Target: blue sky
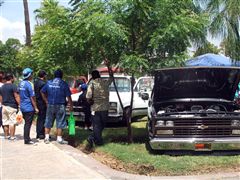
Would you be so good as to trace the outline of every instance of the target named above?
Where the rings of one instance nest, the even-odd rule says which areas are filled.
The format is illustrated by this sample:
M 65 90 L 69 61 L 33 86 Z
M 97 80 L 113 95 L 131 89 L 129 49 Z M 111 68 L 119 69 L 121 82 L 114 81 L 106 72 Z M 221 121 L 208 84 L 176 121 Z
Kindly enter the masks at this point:
M 9 38 L 15 38 L 19 39 L 23 44 L 24 42 L 25 34 L 24 15 L 23 4 L 23 0 L 4 0 L 4 4 L 0 7 L 0 40 L 4 42 Z M 30 17 L 31 31 L 33 32 L 34 31 L 35 19 L 34 10 L 39 8 L 41 4 L 41 0 L 28 0 L 28 2 Z M 64 6 L 68 6 L 68 4 L 69 0 L 59 0 L 59 3 Z

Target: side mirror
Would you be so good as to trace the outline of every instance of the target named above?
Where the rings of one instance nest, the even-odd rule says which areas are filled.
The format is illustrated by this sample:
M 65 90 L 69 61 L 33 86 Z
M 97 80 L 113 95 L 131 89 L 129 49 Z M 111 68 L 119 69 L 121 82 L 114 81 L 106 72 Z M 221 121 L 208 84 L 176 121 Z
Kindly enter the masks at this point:
M 141 98 L 144 100 L 148 100 L 149 98 L 149 94 L 147 93 L 141 93 Z

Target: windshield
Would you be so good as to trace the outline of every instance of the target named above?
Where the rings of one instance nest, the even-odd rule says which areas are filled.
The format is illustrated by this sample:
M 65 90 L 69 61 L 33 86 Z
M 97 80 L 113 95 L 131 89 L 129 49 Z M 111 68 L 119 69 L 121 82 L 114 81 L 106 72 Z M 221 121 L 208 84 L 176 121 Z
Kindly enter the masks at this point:
M 130 80 L 128 78 L 120 77 L 114 77 L 118 91 L 121 92 L 130 92 L 130 86 L 131 88 Z M 109 91 L 116 91 L 113 83 L 111 83 L 111 85 L 109 87 Z

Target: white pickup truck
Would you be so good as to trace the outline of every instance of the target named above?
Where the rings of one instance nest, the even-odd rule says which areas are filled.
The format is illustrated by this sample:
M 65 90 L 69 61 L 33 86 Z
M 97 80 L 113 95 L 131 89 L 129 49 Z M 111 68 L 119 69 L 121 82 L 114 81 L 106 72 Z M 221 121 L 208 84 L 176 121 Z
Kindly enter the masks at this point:
M 153 82 L 153 77 L 147 76 L 146 77 L 142 77 L 138 78 L 134 86 L 134 92 L 133 105 L 132 118 L 135 119 L 147 116 L 148 100 L 143 100 L 142 95 L 147 93 L 150 95 L 152 90 L 154 81 Z M 110 105 L 108 122 L 125 123 L 123 116 L 123 108 L 122 110 L 113 82 L 109 87 L 109 101 Z M 123 104 L 123 107 L 126 109 L 130 107 L 131 95 L 131 78 L 130 76 L 120 75 L 114 75 L 115 80 L 118 91 Z M 81 107 L 77 106 L 77 101 L 80 94 L 81 93 L 77 93 L 72 95 L 72 99 L 74 104 L 74 114 L 76 121 L 82 121 L 84 120 L 83 116 L 85 115 L 82 111 L 81 113 Z M 107 78 L 110 76 L 104 75 L 100 76 L 103 78 Z

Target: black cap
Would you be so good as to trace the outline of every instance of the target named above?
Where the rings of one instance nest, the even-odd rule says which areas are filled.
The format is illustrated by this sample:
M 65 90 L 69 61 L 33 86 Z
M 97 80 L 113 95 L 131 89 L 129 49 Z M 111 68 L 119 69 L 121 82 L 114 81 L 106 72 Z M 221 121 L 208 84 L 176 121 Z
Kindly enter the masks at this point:
M 59 69 L 54 72 L 54 77 L 57 78 L 62 78 L 63 77 L 63 73 L 62 70 Z
M 38 74 L 38 77 L 42 78 L 48 74 L 43 70 L 40 70 Z
M 93 79 L 96 79 L 101 77 L 99 71 L 97 70 L 93 70 L 91 73 Z

